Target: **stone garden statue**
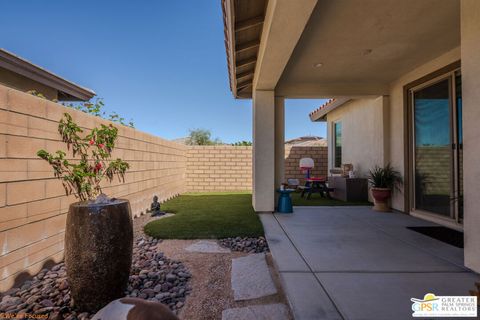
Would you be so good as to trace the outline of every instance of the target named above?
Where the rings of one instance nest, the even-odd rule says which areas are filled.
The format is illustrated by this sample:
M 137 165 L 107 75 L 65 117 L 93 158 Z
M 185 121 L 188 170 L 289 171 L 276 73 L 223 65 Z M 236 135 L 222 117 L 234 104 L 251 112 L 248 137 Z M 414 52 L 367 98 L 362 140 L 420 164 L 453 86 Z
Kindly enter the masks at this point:
M 162 212 L 160 208 L 160 204 L 158 201 L 158 197 L 155 195 L 153 198 L 153 202 L 152 202 L 150 210 L 151 214 L 152 217 L 162 215 L 166 214 L 164 213 L 166 212 Z

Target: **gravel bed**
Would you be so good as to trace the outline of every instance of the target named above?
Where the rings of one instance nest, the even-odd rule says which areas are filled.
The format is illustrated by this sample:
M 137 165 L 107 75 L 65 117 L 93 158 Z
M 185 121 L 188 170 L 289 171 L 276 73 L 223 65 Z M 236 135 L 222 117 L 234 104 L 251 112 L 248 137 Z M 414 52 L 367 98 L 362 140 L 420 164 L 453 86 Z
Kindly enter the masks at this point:
M 248 253 L 254 253 L 269 252 L 268 243 L 264 237 L 253 238 L 249 237 L 236 237 L 234 238 L 230 238 L 220 239 L 219 242 L 221 245 L 232 250 L 232 251 L 236 251 Z
M 176 313 L 184 306 L 186 296 L 191 292 L 192 288 L 188 283 L 191 275 L 185 266 L 179 261 L 166 258 L 162 252 L 158 252 L 156 245 L 162 241 L 146 236 L 140 236 L 134 241 L 133 260 L 126 296 L 135 297 L 163 303 L 169 306 L 172 311 Z M 63 319 L 74 320 L 90 319 L 93 315 L 73 307 L 66 275 L 66 268 L 64 262 L 54 265 L 50 270 L 43 269 L 31 280 L 26 281 L 20 288 L 12 288 L 0 296 L 0 313 L 10 313 L 49 314 L 48 320 L 59 320 Z

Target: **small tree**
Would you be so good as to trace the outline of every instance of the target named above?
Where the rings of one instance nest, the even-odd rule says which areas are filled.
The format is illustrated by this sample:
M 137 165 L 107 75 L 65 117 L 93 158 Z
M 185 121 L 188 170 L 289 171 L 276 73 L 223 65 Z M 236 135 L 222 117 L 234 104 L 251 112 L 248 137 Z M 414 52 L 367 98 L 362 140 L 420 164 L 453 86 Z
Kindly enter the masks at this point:
M 111 182 L 116 175 L 122 182 L 124 179 L 124 175 L 130 165 L 121 159 L 110 160 L 111 154 L 114 148 L 118 133 L 118 129 L 111 124 L 107 126 L 102 124 L 100 128 L 95 128 L 91 130 L 89 134 L 82 136 L 83 130 L 74 122 L 70 114 L 66 113 L 59 123 L 58 130 L 63 140 L 67 145 L 67 149 L 72 150 L 73 156 L 79 155 L 81 159 L 70 161 L 66 158 L 66 152 L 59 150 L 52 154 L 42 149 L 37 152 L 37 155 L 48 162 L 53 168 L 55 177 L 61 180 L 67 195 L 73 194 L 82 201 L 91 200 L 101 194 L 100 182 L 106 178 Z
M 211 132 L 210 130 L 202 129 L 190 129 L 189 131 L 189 135 L 186 142 L 189 145 L 214 145 L 221 144 L 221 141 L 217 138 L 213 140 L 211 138 Z
M 247 141 L 243 140 L 244 141 L 239 141 L 232 144 L 232 146 L 252 146 L 252 142 L 251 141 Z

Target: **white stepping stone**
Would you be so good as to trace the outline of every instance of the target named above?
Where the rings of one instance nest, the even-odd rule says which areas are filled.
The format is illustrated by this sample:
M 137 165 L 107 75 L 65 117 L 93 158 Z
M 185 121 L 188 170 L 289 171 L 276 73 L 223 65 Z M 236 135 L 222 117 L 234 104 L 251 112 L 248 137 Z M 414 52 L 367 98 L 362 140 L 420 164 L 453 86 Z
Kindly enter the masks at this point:
M 207 253 L 231 253 L 230 249 L 225 248 L 220 246 L 216 241 L 205 240 L 201 240 L 185 248 L 186 251 L 194 252 Z
M 266 262 L 264 253 L 257 254 L 253 254 L 243 257 L 232 259 L 232 268 L 231 283 L 234 295 L 234 300 L 236 301 L 253 299 L 275 294 L 277 291 Z
M 288 312 L 286 306 L 282 304 L 269 304 L 267 305 L 259 305 L 237 308 L 227 309 L 222 312 L 222 320 L 282 320 L 288 320 Z

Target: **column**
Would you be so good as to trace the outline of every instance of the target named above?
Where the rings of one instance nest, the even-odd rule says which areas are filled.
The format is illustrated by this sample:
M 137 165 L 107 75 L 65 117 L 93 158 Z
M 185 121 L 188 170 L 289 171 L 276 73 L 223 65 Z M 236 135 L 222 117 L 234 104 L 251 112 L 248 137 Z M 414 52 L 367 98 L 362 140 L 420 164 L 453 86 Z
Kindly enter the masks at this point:
M 281 183 L 285 182 L 285 122 L 285 118 L 284 97 L 275 97 L 275 185 L 275 189 L 280 187 Z M 278 198 L 278 193 L 275 198 L 276 202 Z
M 480 197 L 478 196 L 480 181 L 480 167 L 479 163 L 480 155 L 480 90 L 480 47 L 480 1 L 476 0 L 461 0 L 461 54 L 462 66 L 463 130 L 463 148 L 464 196 L 464 233 L 465 245 L 464 249 L 465 265 L 476 272 L 480 272 Z
M 252 203 L 253 207 L 256 212 L 274 212 L 275 188 L 275 99 L 273 90 L 255 90 L 253 93 L 253 157 L 252 161 L 253 169 L 253 194 Z

